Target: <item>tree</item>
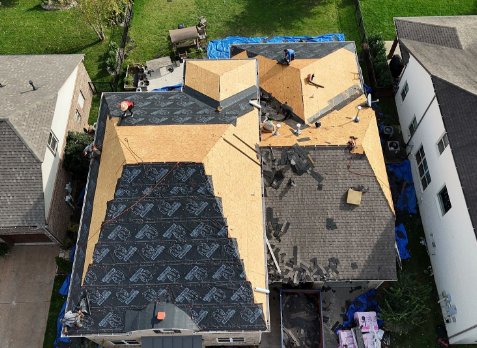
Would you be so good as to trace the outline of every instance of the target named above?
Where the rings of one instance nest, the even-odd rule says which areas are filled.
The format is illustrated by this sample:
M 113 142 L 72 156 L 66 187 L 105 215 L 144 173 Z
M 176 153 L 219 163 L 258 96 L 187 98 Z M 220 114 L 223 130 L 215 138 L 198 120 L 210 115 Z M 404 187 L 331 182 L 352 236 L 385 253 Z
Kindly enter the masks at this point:
M 85 147 L 89 145 L 93 142 L 93 138 L 89 134 L 83 133 L 72 132 L 68 132 L 65 149 L 65 153 L 63 163 L 63 168 L 72 173 L 75 178 L 85 181 L 87 177 L 89 169 L 89 165 L 90 161 L 88 157 L 84 155 L 83 151 Z
M 102 42 L 105 40 L 103 20 L 111 17 L 111 15 L 118 16 L 125 13 L 125 9 L 131 0 L 77 0 L 77 9 L 83 16 Z
M 408 333 L 427 320 L 426 315 L 431 311 L 426 302 L 429 300 L 429 295 L 432 289 L 430 285 L 426 284 L 424 285 L 415 280 L 416 275 L 401 273 L 398 282 L 394 283 L 389 289 L 384 289 L 384 295 L 380 303 L 381 312 L 379 316 L 385 323 L 385 328 L 400 335 Z

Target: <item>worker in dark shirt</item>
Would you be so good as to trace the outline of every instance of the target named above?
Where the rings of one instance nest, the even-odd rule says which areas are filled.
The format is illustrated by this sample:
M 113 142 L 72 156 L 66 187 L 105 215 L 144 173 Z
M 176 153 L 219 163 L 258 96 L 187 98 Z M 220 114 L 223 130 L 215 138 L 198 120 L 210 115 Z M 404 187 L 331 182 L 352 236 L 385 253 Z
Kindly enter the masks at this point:
M 291 64 L 289 63 L 295 59 L 295 51 L 291 49 L 285 49 L 284 51 L 285 55 L 285 59 L 288 65 Z
M 294 115 L 293 110 L 293 108 L 288 105 L 286 101 L 281 107 L 283 111 L 283 115 L 285 116 L 285 120 L 290 118 Z
M 127 110 L 128 111 L 130 112 L 130 116 L 133 117 L 133 113 L 132 110 L 134 106 L 134 102 L 126 100 L 124 101 L 122 101 L 119 106 L 120 106 L 120 109 L 124 112 L 123 117 L 127 116 L 126 115 Z

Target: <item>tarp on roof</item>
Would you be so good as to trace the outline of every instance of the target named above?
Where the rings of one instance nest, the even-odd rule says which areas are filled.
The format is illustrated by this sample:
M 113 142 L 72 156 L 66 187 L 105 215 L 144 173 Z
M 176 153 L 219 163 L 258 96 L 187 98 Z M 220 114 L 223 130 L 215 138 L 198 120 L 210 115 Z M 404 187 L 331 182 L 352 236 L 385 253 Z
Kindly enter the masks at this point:
M 142 347 L 145 348 L 197 348 L 202 348 L 202 335 L 194 335 L 192 336 L 179 336 L 173 337 L 169 336 L 161 337 L 142 337 L 141 339 Z
M 408 243 L 408 239 L 406 231 L 404 225 L 401 223 L 399 226 L 395 227 L 395 234 L 396 242 L 399 252 L 401 259 L 407 259 L 411 257 L 410 253 L 409 252 L 406 248 L 406 247 Z
M 170 91 L 174 91 L 181 90 L 182 86 L 182 83 L 179 83 L 179 84 L 171 86 L 166 86 L 161 88 L 153 89 L 152 92 L 159 92 Z
M 300 42 L 300 40 L 306 42 L 320 42 L 341 41 L 345 41 L 344 33 L 333 33 L 313 37 L 307 36 L 277 36 L 268 38 L 266 37 L 244 37 L 232 36 L 221 39 L 210 41 L 207 48 L 207 59 L 219 59 L 230 58 L 230 45 L 235 44 L 260 43 L 269 43 L 292 42 Z
M 189 27 L 181 29 L 169 30 L 169 34 L 171 38 L 171 42 L 174 43 L 178 43 L 182 41 L 191 40 L 193 40 L 199 37 L 199 35 L 196 27 L 195 26 L 193 27 Z

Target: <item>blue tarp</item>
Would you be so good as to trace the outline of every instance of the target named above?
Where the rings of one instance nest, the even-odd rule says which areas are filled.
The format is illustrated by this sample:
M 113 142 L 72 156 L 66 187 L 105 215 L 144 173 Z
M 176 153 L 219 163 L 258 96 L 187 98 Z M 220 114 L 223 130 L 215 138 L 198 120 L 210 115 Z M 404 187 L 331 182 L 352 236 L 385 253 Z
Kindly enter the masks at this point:
M 153 88 L 152 92 L 156 92 L 171 91 L 180 90 L 182 87 L 182 83 L 172 86 L 168 86 L 160 88 L 154 89 Z
M 63 295 L 67 296 L 68 294 L 69 287 L 71 279 L 71 271 L 67 276 L 67 277 L 64 282 L 59 291 L 60 294 Z
M 230 58 L 230 45 L 235 44 L 262 43 L 264 42 L 269 43 L 294 42 L 298 42 L 301 40 L 306 40 L 306 42 L 324 42 L 335 41 L 334 37 L 339 41 L 345 41 L 344 34 L 338 33 L 334 34 L 327 34 L 315 37 L 305 36 L 278 36 L 267 39 L 267 37 L 244 37 L 232 36 L 221 39 L 210 41 L 207 48 L 207 59 L 219 59 Z
M 70 254 L 69 261 L 72 262 L 73 262 L 76 248 L 76 244 L 75 244 L 72 249 Z
M 393 172 L 396 177 L 401 180 L 403 179 L 404 180 L 409 183 L 413 183 L 413 179 L 412 177 L 410 161 L 408 160 L 404 160 L 403 162 L 399 163 L 395 163 L 387 165 L 386 167 L 389 171 Z
M 416 195 L 414 185 L 411 185 L 404 190 L 403 194 L 399 196 L 396 206 L 399 210 L 403 211 L 407 210 L 407 212 L 414 214 L 418 213 L 417 212 L 416 207 Z
M 338 327 L 335 331 L 336 333 L 344 328 L 350 328 L 354 320 L 354 314 L 357 312 L 375 311 L 378 315 L 380 312 L 378 305 L 376 301 L 369 299 L 369 297 L 375 296 L 375 289 L 371 289 L 371 290 L 364 294 L 359 296 L 354 300 L 352 302 L 348 308 L 346 313 L 348 320 L 344 321 L 342 326 Z M 378 320 L 378 326 L 383 326 L 384 324 L 383 320 Z
M 61 335 L 62 325 L 63 325 L 60 321 L 64 316 L 65 315 L 66 301 L 65 301 L 57 320 L 57 337 L 54 343 L 55 347 L 57 347 L 58 342 L 70 342 L 69 338 L 66 337 L 62 338 Z
M 406 248 L 406 247 L 408 243 L 408 239 L 406 231 L 404 226 L 402 223 L 397 227 L 395 227 L 395 235 L 396 241 L 401 259 L 407 259 L 411 257 L 411 256 L 409 252 Z

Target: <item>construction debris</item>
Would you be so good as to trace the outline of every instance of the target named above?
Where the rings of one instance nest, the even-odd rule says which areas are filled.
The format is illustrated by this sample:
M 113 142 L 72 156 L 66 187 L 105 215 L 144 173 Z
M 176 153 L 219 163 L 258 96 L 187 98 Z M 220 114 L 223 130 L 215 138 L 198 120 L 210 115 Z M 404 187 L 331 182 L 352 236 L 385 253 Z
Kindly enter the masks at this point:
M 283 347 L 290 348 L 300 347 L 315 348 L 320 347 L 321 338 L 320 312 L 319 303 L 319 296 L 314 294 L 287 292 L 281 293 L 282 301 L 282 317 Z

